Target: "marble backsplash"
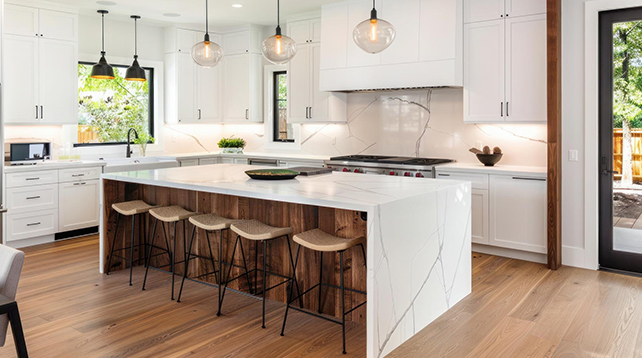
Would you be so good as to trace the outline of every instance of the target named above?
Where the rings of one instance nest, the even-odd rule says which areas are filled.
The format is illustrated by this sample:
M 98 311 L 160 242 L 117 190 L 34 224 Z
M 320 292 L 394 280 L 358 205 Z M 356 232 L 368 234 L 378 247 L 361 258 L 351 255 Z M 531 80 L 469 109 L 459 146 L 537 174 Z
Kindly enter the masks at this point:
M 348 97 L 348 107 L 349 119 L 347 124 L 311 124 L 301 125 L 301 149 L 296 153 L 332 156 L 354 154 L 376 154 L 450 158 L 462 162 L 477 162 L 476 157 L 467 150 L 479 142 L 490 147 L 499 146 L 505 153 L 501 163 L 507 165 L 546 166 L 546 124 L 513 124 L 509 125 L 483 124 L 464 124 L 463 119 L 463 89 L 433 89 L 435 90 L 361 93 L 351 93 Z M 246 152 L 275 152 L 265 148 L 265 125 L 186 125 L 165 127 L 165 152 L 182 153 L 217 150 L 216 143 L 223 136 L 243 137 L 248 143 Z
M 546 124 L 464 124 L 463 119 L 463 89 L 446 88 L 431 90 L 360 93 L 348 94 L 348 109 L 349 119 L 347 124 L 311 124 L 301 125 L 301 148 L 290 153 L 332 156 L 355 154 L 382 154 L 389 155 L 450 158 L 462 162 L 477 163 L 476 157 L 467 150 L 478 144 L 501 147 L 505 154 L 500 164 L 528 166 L 546 166 Z M 201 125 L 165 125 L 163 129 L 163 150 L 165 154 L 218 151 L 217 144 L 219 138 L 233 136 L 244 138 L 248 142 L 245 152 L 277 152 L 266 148 L 265 124 L 233 125 L 205 124 Z M 65 134 L 73 137 L 74 128 L 70 126 L 6 126 L 5 138 L 33 138 L 51 140 L 58 147 L 64 143 Z

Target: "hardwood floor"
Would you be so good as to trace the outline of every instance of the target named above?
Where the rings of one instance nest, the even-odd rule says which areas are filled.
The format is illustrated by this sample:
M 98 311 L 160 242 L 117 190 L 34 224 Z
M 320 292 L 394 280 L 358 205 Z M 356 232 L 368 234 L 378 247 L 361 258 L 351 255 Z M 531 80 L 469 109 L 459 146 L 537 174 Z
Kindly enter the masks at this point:
M 217 289 L 188 281 L 182 304 L 169 301 L 169 275 L 151 270 L 147 291 L 140 291 L 143 271 L 139 266 L 134 272 L 135 286 L 128 287 L 128 271 L 119 271 L 107 276 L 98 274 L 98 242 L 96 236 L 25 249 L 27 257 L 20 284 L 18 299 L 31 357 L 334 357 L 341 357 L 339 326 L 305 315 L 293 313 L 285 337 L 278 336 L 284 305 L 274 301 L 268 302 L 268 329 L 260 329 L 260 301 L 235 293 L 226 298 L 223 317 L 215 317 Z M 543 265 L 474 253 L 473 264 L 473 293 L 388 356 L 391 357 L 642 357 L 642 278 L 563 267 L 557 271 L 550 271 Z M 365 357 L 365 326 L 352 324 L 348 331 L 348 356 Z M 0 358 L 16 356 L 10 337 L 5 347 L 0 349 Z

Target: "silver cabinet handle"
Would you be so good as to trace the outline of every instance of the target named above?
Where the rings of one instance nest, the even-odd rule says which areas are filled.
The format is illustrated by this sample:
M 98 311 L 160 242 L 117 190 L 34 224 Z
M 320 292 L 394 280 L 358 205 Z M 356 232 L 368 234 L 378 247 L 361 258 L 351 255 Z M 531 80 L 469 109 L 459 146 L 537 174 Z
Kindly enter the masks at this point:
M 36 178 L 27 178 L 24 180 L 28 181 L 39 180 L 41 179 L 38 177 L 34 177 Z
M 246 120 L 249 120 L 249 109 L 246 109 Z
M 312 111 L 312 107 L 309 107 L 309 119 L 312 119 L 313 118 Z
M 198 118 L 200 121 L 202 117 L 202 113 L 201 109 L 198 109 Z
M 84 185 L 87 183 L 85 182 L 78 182 L 73 184 L 77 186 L 78 185 Z
M 1 207 L 0 208 L 0 214 L 6 213 L 8 210 L 7 208 Z
M 546 181 L 546 179 L 540 178 L 536 178 L 518 177 L 512 177 L 513 180 L 518 180 L 535 181 Z
M 38 105 L 35 105 L 35 119 L 38 119 L 39 118 L 38 111 Z
M 85 175 L 86 174 L 73 174 L 72 177 L 81 177 Z
M 504 103 L 502 102 L 501 101 L 500 107 L 501 117 L 502 117 L 504 116 L 503 111 L 504 107 Z
M 309 119 L 309 107 L 306 107 L 306 119 Z
M 25 225 L 28 226 L 36 226 L 41 224 L 41 222 L 35 222 L 37 223 L 32 223 Z
M 509 102 L 506 102 L 506 115 L 508 118 L 509 114 Z
M 437 175 L 441 176 L 445 176 L 449 177 L 451 175 L 449 174 L 445 174 L 441 173 Z
M 29 200 L 38 199 L 42 196 L 34 196 L 30 197 L 27 197 L 26 200 Z
M 42 104 L 40 107 L 40 118 L 43 119 L 44 117 L 44 112 Z

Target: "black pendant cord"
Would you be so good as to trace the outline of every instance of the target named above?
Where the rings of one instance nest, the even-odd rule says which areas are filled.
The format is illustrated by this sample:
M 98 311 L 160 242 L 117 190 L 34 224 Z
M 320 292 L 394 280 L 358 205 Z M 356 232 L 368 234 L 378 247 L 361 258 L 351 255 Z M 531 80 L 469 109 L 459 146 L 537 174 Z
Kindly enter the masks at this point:
M 277 22 L 276 35 L 281 37 L 282 33 L 280 25 L 280 0 L 277 0 Z
M 135 53 L 134 57 L 137 58 L 138 58 L 137 51 L 137 18 L 134 18 L 135 22 Z
M 209 9 L 208 0 L 206 0 L 206 33 L 204 39 L 205 42 L 209 42 L 210 41 L 209 30 Z
M 104 13 L 105 12 L 101 13 L 102 19 L 102 49 L 101 53 L 104 54 L 105 54 L 105 34 L 104 17 Z
M 376 20 L 377 18 L 376 1 L 377 0 L 373 0 L 373 8 L 371 12 L 371 20 Z

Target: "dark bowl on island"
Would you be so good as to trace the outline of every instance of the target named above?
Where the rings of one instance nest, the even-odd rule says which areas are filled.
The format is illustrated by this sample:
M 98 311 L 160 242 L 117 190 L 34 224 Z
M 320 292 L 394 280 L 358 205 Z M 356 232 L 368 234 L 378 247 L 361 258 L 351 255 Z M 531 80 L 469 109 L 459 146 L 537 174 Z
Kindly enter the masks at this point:
M 486 166 L 493 166 L 498 163 L 501 159 L 503 155 L 503 154 L 499 153 L 501 154 L 476 154 L 477 157 L 480 162 Z

